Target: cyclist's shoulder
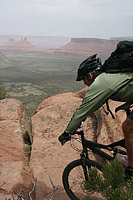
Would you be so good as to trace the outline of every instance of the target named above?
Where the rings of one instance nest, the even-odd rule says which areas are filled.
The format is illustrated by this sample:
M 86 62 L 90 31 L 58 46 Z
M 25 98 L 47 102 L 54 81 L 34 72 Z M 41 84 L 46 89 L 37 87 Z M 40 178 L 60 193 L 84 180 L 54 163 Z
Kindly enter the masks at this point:
M 104 79 L 102 78 L 106 79 L 110 78 L 108 79 L 113 79 L 119 77 L 122 79 L 129 78 L 133 78 L 133 72 L 129 72 L 128 74 L 128 72 L 124 73 L 106 73 L 104 72 L 100 74 L 97 78 L 101 78 Z
M 104 83 L 104 85 L 107 83 L 109 83 L 109 85 L 113 85 L 113 83 L 118 83 L 118 84 L 126 81 L 127 80 L 132 79 L 133 77 L 133 73 L 113 73 L 115 74 L 107 73 L 102 73 L 96 78 L 96 82 L 94 82 L 100 85 L 100 83 Z
M 133 73 L 117 73 L 113 74 L 107 73 L 102 73 L 98 76 L 97 76 L 95 80 L 91 86 L 90 89 L 94 91 L 94 89 L 97 93 L 100 90 L 105 92 L 105 90 L 107 94 L 107 91 L 110 92 L 116 91 L 121 87 L 127 83 L 128 85 L 129 79 L 133 79 Z M 132 83 L 130 84 L 133 84 L 133 80 Z
M 98 76 L 97 76 L 94 82 L 94 86 L 92 87 L 98 87 L 100 89 L 105 88 L 107 88 L 105 89 L 110 88 L 111 85 L 114 80 L 117 80 L 117 75 L 116 74 L 102 73 Z

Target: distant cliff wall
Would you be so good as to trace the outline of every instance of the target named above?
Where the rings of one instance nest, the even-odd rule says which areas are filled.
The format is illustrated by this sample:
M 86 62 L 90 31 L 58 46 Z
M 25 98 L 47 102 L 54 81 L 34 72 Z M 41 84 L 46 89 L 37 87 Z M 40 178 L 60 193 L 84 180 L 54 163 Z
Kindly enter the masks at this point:
M 71 42 L 57 49 L 52 49 L 46 52 L 53 54 L 58 54 L 75 55 L 83 55 L 88 56 L 94 54 L 98 54 L 106 59 L 116 47 L 117 43 L 118 45 L 119 40 L 109 40 L 94 38 L 71 38 Z
M 112 44 L 116 44 L 116 39 L 115 41 L 111 40 L 100 39 L 96 38 L 71 38 L 71 42 L 80 43 L 86 43 L 93 42 L 101 44 L 99 43 L 106 43 L 104 42 Z

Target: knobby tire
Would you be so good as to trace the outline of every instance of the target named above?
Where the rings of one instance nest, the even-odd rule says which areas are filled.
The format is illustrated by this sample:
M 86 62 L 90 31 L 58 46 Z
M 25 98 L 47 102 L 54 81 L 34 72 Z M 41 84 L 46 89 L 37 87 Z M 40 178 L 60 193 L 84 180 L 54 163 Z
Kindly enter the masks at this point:
M 63 185 L 65 190 L 67 194 L 70 198 L 72 200 L 82 200 L 87 194 L 85 190 L 83 189 L 83 185 L 85 180 L 82 165 L 81 160 L 75 160 L 68 164 L 64 170 L 62 180 L 63 178 Z M 95 167 L 99 170 L 102 171 L 102 165 L 98 163 L 95 161 L 86 159 L 86 165 L 90 168 Z M 77 186 L 79 188 L 74 188 Z

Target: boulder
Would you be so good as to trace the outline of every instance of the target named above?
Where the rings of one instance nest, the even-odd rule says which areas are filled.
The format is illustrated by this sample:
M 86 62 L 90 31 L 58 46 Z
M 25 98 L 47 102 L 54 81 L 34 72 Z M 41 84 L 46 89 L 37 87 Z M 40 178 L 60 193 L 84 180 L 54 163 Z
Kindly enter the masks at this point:
M 62 181 L 62 174 L 64 169 L 67 164 L 73 160 L 79 159 L 80 155 L 79 152 L 73 150 L 69 142 L 62 146 L 58 141 L 59 135 L 63 132 L 74 113 L 81 103 L 85 92 L 81 91 L 75 94 L 73 93 L 60 94 L 49 98 L 43 101 L 37 108 L 36 113 L 32 118 L 33 143 L 32 148 L 30 164 L 34 174 L 34 177 L 37 178 L 36 199 L 42 199 L 48 194 L 52 191 L 52 186 L 49 179 L 50 176 L 55 185 L 61 185 L 55 194 L 54 199 L 57 200 L 69 199 L 65 192 L 63 188 Z M 103 107 L 96 112 L 89 116 L 82 127 L 85 132 L 86 139 L 95 140 L 99 142 L 99 143 L 108 144 L 119 139 L 123 137 L 121 126 L 122 121 L 126 118 L 123 112 L 122 116 L 119 112 L 116 116 L 116 120 L 112 119 L 110 115 L 108 117 L 105 113 Z M 89 153 L 91 159 L 96 159 L 104 164 L 104 161 L 100 159 L 95 155 Z M 115 102 L 115 103 L 111 101 L 110 104 L 112 111 L 120 104 Z M 79 142 L 74 141 L 74 145 L 81 151 L 81 146 Z
M 27 191 L 30 190 L 32 186 L 33 182 L 32 173 L 28 165 L 27 159 L 25 155 L 25 149 L 27 144 L 25 144 L 26 139 L 24 138 L 30 138 L 27 140 L 31 143 L 30 137 L 31 138 L 29 123 L 24 108 L 20 102 L 20 101 L 13 99 L 5 99 L 0 101 L 0 188 L 1 186 L 0 195 L 0 199 L 5 200 L 5 198 L 8 194 L 8 198 L 9 198 L 14 190 L 19 190 L 17 191 L 22 192 L 24 187 L 29 189 L 26 189 L 28 190 L 23 192 L 25 197 L 27 195 Z

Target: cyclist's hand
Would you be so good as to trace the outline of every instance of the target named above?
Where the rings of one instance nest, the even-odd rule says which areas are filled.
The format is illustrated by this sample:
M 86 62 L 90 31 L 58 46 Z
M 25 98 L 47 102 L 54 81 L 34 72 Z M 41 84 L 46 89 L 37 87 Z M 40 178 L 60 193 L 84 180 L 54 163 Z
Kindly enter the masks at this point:
M 58 139 L 61 144 L 63 145 L 69 140 L 71 140 L 71 135 L 65 132 L 64 133 L 60 135 Z

